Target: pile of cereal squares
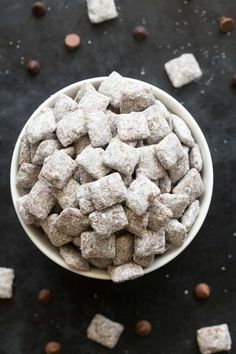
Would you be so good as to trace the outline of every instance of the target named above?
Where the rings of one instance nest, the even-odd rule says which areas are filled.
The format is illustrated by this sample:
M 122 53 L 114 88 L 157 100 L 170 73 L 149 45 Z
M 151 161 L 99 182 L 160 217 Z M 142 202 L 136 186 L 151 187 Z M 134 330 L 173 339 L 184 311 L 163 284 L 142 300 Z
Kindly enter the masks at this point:
M 201 152 L 185 122 L 179 117 L 170 113 L 164 105 L 154 97 L 152 90 L 147 86 L 141 83 L 129 81 L 115 71 L 100 84 L 97 90 L 91 83 L 84 83 L 73 99 L 63 94 L 58 96 L 53 107 L 44 108 L 35 118 L 27 123 L 19 155 L 19 170 L 17 176 L 17 185 L 23 194 L 17 201 L 18 210 L 25 223 L 41 227 L 53 245 L 59 248 L 60 254 L 69 267 L 77 271 L 89 271 L 90 266 L 107 270 L 114 282 L 121 282 L 142 276 L 144 272 L 143 268 L 148 267 L 153 263 L 154 259 L 172 247 L 178 247 L 183 244 L 199 213 L 199 199 L 205 188 L 201 177 L 202 163 Z

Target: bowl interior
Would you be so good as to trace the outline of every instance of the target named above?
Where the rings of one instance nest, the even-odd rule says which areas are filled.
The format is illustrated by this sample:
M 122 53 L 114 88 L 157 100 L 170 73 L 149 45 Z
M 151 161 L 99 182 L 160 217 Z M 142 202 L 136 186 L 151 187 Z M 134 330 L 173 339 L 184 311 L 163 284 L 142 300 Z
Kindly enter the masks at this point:
M 213 169 L 210 151 L 204 136 L 200 128 L 194 119 L 186 109 L 176 100 L 171 96 L 157 87 L 141 81 L 144 86 L 145 85 L 153 90 L 154 95 L 158 99 L 173 113 L 181 117 L 187 124 L 190 129 L 195 140 L 200 147 L 203 160 L 203 165 L 202 176 L 205 187 L 205 192 L 200 198 L 200 212 L 193 226 L 189 232 L 186 240 L 182 246 L 177 248 L 172 248 L 162 255 L 156 258 L 153 264 L 144 270 L 145 275 L 163 266 L 172 260 L 186 248 L 197 234 L 207 214 L 210 204 L 213 186 Z M 58 249 L 51 244 L 41 229 L 30 225 L 25 224 L 18 212 L 16 205 L 16 200 L 21 196 L 19 190 L 16 186 L 16 177 L 18 170 L 18 159 L 21 140 L 25 131 L 25 125 L 20 134 L 16 143 L 12 158 L 11 167 L 10 180 L 13 203 L 18 217 L 25 231 L 35 245 L 47 256 L 53 261 L 65 268 L 76 273 L 89 277 L 99 279 L 111 279 L 106 271 L 93 268 L 88 272 L 82 272 L 76 271 L 68 267 L 59 254 Z M 89 79 L 75 83 L 57 92 L 40 105 L 36 111 L 32 115 L 29 120 L 33 119 L 44 106 L 53 107 L 57 96 L 62 93 L 74 98 L 79 88 L 86 82 L 92 83 L 96 88 L 106 78 L 104 77 Z M 140 82 L 140 80 L 126 78 L 131 82 L 135 83 Z

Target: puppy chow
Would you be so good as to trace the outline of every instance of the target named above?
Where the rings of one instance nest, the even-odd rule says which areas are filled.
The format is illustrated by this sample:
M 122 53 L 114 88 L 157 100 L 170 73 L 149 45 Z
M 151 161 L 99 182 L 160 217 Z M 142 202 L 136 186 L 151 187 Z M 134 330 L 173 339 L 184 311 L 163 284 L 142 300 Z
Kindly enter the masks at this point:
M 112 135 L 109 122 L 106 114 L 101 111 L 99 112 L 97 111 L 87 114 L 86 119 L 86 124 L 90 140 L 93 147 L 101 147 L 109 143 L 112 138 Z
M 200 209 L 200 204 L 198 200 L 195 200 L 186 210 L 181 219 L 181 223 L 185 226 L 188 231 L 190 230 L 194 223 L 199 213 Z
M 144 274 L 143 268 L 139 265 L 133 262 L 131 262 L 118 266 L 111 267 L 110 275 L 113 282 L 116 283 L 121 283 L 129 280 L 133 280 L 137 278 L 142 277 Z
M 52 139 L 48 139 L 43 141 L 38 145 L 37 145 L 36 149 L 32 157 L 32 163 L 36 165 L 43 165 L 45 159 L 51 155 L 52 155 L 55 150 L 58 150 L 62 148 L 62 146 L 58 140 Z
M 62 209 L 65 209 L 69 207 L 73 207 L 74 208 L 78 206 L 77 194 L 80 188 L 80 187 L 79 183 L 75 181 L 72 177 L 62 189 L 58 189 L 54 188 L 53 190 L 53 194 L 57 200 Z
M 93 202 L 90 188 L 91 183 L 87 183 L 80 186 L 79 187 L 77 193 L 77 198 L 80 209 L 80 211 L 84 214 L 89 214 L 96 210 Z
M 170 208 L 169 208 L 163 204 L 162 204 L 156 199 L 155 199 L 152 204 L 150 208 L 148 210 L 149 214 L 148 223 L 148 228 L 155 231 L 158 231 L 161 226 L 165 226 L 170 220 L 172 218 L 173 214 Z
M 221 352 L 227 352 L 231 350 L 232 343 L 231 336 L 229 330 L 229 328 L 227 324 L 222 324 L 220 325 L 205 327 L 198 330 L 197 331 L 197 340 L 199 348 L 201 354 L 211 354 Z
M 134 247 L 134 235 L 133 235 L 129 233 L 126 233 L 116 238 L 115 245 L 115 255 L 113 261 L 114 265 L 116 266 L 124 264 L 129 262 L 132 261 L 133 257 Z
M 156 145 L 156 154 L 158 159 L 164 168 L 168 170 L 175 165 L 178 160 L 184 156 L 184 153 L 183 148 L 178 138 L 174 133 L 171 133 L 165 137 L 160 143 Z
M 177 116 L 173 114 L 171 116 L 173 128 L 174 133 L 176 134 L 179 139 L 181 143 L 191 148 L 194 144 L 194 140 L 193 138 L 190 130 L 184 121 L 184 120 Z
M 120 106 L 121 97 L 127 86 L 129 85 L 127 81 L 118 73 L 114 71 L 100 84 L 100 85 L 98 89 L 99 92 L 104 95 L 108 96 L 110 99 L 110 103 L 113 107 L 117 108 L 121 107 Z
M 123 113 L 140 112 L 144 110 L 155 103 L 155 99 L 151 90 L 143 85 L 141 84 L 133 84 L 135 85 L 131 85 L 127 86 L 121 96 L 120 105 L 120 112 Z
M 41 169 L 42 168 L 30 163 L 22 163 L 17 174 L 16 181 L 16 183 L 19 188 L 23 188 L 28 189 L 32 188 L 35 183 L 37 182 L 39 173 Z
M 70 97 L 64 94 L 60 94 L 56 100 L 55 103 L 53 111 L 56 121 L 57 122 L 66 117 L 72 112 L 78 109 L 78 106 L 76 102 Z
M 67 114 L 66 118 L 61 119 L 58 123 L 57 126 L 56 133 L 59 140 L 61 144 L 65 147 L 69 146 L 70 145 L 74 142 L 79 140 L 80 137 L 87 134 L 87 130 L 84 118 L 84 114 L 82 110 L 81 109 L 77 109 Z
M 56 123 L 52 108 L 43 108 L 40 113 L 28 122 L 26 128 L 26 136 L 29 142 L 32 144 L 38 143 L 38 142 L 47 138 L 48 134 L 52 133 L 55 131 L 56 127 Z
M 115 235 L 111 235 L 110 237 L 106 238 L 102 238 L 98 236 L 95 232 L 83 232 L 81 235 L 81 250 L 82 256 L 86 259 L 95 258 L 108 259 L 112 259 L 115 257 L 115 253 L 116 249 L 115 250 L 116 239 Z
M 72 269 L 76 271 L 89 271 L 89 265 L 88 261 L 83 258 L 79 249 L 72 245 L 68 244 L 69 245 L 64 245 L 60 247 L 59 251 L 61 256 L 67 265 Z
M 177 194 L 163 193 L 165 194 L 161 194 L 158 200 L 159 200 L 159 202 L 163 204 L 171 210 L 173 214 L 173 218 L 180 218 L 183 214 L 186 208 L 190 203 L 189 200 L 189 196 L 186 194 Z
M 137 237 L 135 238 L 134 249 L 134 254 L 139 257 L 145 257 L 153 255 L 163 254 L 165 251 L 165 233 L 164 228 L 160 227 L 157 231 L 153 231 L 148 229 L 144 231 L 141 237 Z
M 120 114 L 118 119 L 116 121 L 116 125 L 118 133 L 120 140 L 125 141 L 130 141 L 143 139 L 147 138 L 150 134 L 147 121 L 145 116 L 144 113 L 140 112 L 130 112 L 132 113 L 124 114 Z
M 166 235 L 166 240 L 168 241 L 175 246 L 179 247 L 180 246 L 183 244 L 187 235 L 187 230 L 184 225 L 177 220 L 176 219 L 172 219 L 165 227 Z
M 14 269 L 10 268 L 2 267 L 0 267 L 0 299 L 11 299 L 13 295 L 13 283 L 15 275 L 14 273 Z
M 151 146 L 146 146 L 138 148 L 137 149 L 137 150 L 139 154 L 139 161 L 136 167 L 136 174 L 138 175 L 143 174 L 148 178 L 153 181 L 157 180 L 165 176 L 165 170 L 161 164 L 157 159 L 155 152 L 155 145 L 149 145 Z
M 68 208 L 64 209 L 54 222 L 55 227 L 60 231 L 74 237 L 79 235 L 88 228 L 89 224 L 89 221 L 87 216 L 81 213 L 82 212 L 78 209 L 69 207 L 71 208 Z
M 178 183 L 174 188 L 173 191 L 174 194 L 187 194 L 189 199 L 189 203 L 193 202 L 193 201 L 201 196 L 204 191 L 204 186 L 203 181 L 200 174 L 196 169 L 192 168 Z
M 125 212 L 128 220 L 128 225 L 126 226 L 126 230 L 133 234 L 137 236 L 141 236 L 144 231 L 146 230 L 148 223 L 149 217 L 149 213 L 147 212 L 139 216 L 130 209 L 126 207 L 124 207 Z
M 203 163 L 201 154 L 200 149 L 198 144 L 194 144 L 194 145 L 190 151 L 189 157 L 190 163 L 191 168 L 194 168 L 200 172 L 202 169 L 202 167 Z
M 44 231 L 47 235 L 51 242 L 55 247 L 59 247 L 68 243 L 72 241 L 72 237 L 64 233 L 59 231 L 55 226 L 54 223 L 58 216 L 58 214 L 52 214 L 46 219 L 41 221 L 40 225 L 43 229 Z

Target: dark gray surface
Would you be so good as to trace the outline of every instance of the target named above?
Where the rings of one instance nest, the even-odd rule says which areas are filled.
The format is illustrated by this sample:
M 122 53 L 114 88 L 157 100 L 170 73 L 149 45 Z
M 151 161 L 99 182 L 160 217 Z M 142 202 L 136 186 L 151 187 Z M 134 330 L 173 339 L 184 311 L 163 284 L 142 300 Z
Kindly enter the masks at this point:
M 0 266 L 15 267 L 16 277 L 13 301 L 0 301 L 0 354 L 40 354 L 45 343 L 54 338 L 62 343 L 63 353 L 72 354 L 105 353 L 109 351 L 86 339 L 86 327 L 95 313 L 99 312 L 124 324 L 126 329 L 113 353 L 136 354 L 193 354 L 198 352 L 195 342 L 195 331 L 202 326 L 224 323 L 229 323 L 234 345 L 231 353 L 236 353 L 236 317 L 236 286 L 235 279 L 236 237 L 235 208 L 236 204 L 235 175 L 236 91 L 230 87 L 231 76 L 236 70 L 236 31 L 230 36 L 219 34 L 217 20 L 222 15 L 236 16 L 235 0 L 204 0 L 180 1 L 134 0 L 118 1 L 120 19 L 94 27 L 88 22 L 85 0 L 47 0 L 51 9 L 44 18 L 36 19 L 31 15 L 31 0 L 0 0 L 0 99 L 1 103 L 0 130 L 0 184 L 1 188 L 0 209 L 1 240 L 0 245 Z M 120 285 L 83 278 L 64 270 L 47 259 L 28 239 L 20 225 L 13 210 L 9 188 L 9 170 L 12 151 L 19 132 L 32 112 L 52 93 L 69 84 L 85 78 L 109 74 L 114 69 L 127 76 L 142 79 L 162 88 L 184 103 L 196 119 L 205 134 L 211 149 L 215 172 L 215 182 L 214 195 L 209 214 L 197 237 L 183 254 L 164 268 L 135 281 Z M 163 69 L 164 62 L 184 52 L 194 52 L 204 72 L 202 80 L 178 90 L 172 88 Z M 200 281 L 206 281 L 212 286 L 212 295 L 207 302 L 201 303 L 195 300 L 192 294 L 193 286 Z M 140 338 L 135 335 L 133 328 L 137 319 L 149 319 L 153 325 L 153 333 L 147 338 Z M 63 45 L 64 35 L 71 32 L 80 33 L 82 43 L 80 49 L 69 54 Z M 29 77 L 21 63 L 22 56 L 26 62 L 33 57 L 42 62 L 42 71 L 38 77 Z M 136 43 L 130 34 L 134 26 L 145 22 L 151 37 L 146 42 Z M 43 287 L 50 287 L 54 294 L 53 302 L 47 306 L 41 306 L 36 302 L 37 291 Z

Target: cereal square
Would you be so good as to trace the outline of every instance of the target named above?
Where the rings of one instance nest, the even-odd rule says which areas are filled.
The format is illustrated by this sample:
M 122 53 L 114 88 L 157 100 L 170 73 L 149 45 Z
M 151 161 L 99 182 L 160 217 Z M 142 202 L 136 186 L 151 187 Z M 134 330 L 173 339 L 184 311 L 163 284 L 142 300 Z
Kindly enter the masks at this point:
M 65 209 L 69 207 L 73 207 L 74 208 L 78 206 L 77 194 L 80 188 L 80 186 L 78 182 L 76 182 L 72 177 L 62 189 L 58 189 L 54 188 L 53 190 L 53 194 L 57 200 L 62 209 Z
M 133 262 L 131 262 L 118 266 L 112 267 L 111 270 L 111 278 L 114 283 L 119 283 L 130 280 L 134 280 L 135 279 L 143 276 L 144 274 L 143 268 L 139 265 Z
M 227 324 L 221 324 L 221 325 L 206 327 L 197 330 L 197 340 L 199 348 L 201 354 L 211 354 L 221 352 L 225 352 L 231 350 L 231 347 L 232 343 L 230 334 L 229 329 Z
M 69 245 L 64 245 L 60 247 L 60 254 L 63 259 L 68 266 L 72 269 L 76 271 L 89 271 L 89 265 L 88 261 L 83 258 L 79 249 L 72 245 L 68 244 Z
M 87 134 L 87 130 L 85 122 L 84 115 L 83 111 L 81 109 L 77 109 L 67 114 L 67 116 L 59 121 L 57 124 L 56 134 L 61 144 L 65 147 L 69 146 L 70 145 L 74 142 L 79 140 L 80 137 Z
M 43 165 L 45 158 L 46 158 L 54 153 L 55 150 L 58 150 L 62 148 L 62 147 L 59 141 L 55 139 L 47 139 L 49 140 L 42 141 L 37 147 L 33 155 L 32 159 L 32 163 L 38 165 Z
M 133 181 L 128 189 L 126 205 L 130 209 L 139 216 L 144 214 L 145 213 L 152 202 L 160 193 L 160 191 L 157 185 L 149 180 L 148 178 L 143 175 L 140 175 L 137 179 Z
M 120 114 L 118 119 L 116 120 L 116 124 L 118 133 L 120 140 L 125 141 L 131 141 L 143 139 L 147 138 L 150 134 L 147 121 L 145 116 L 144 113 L 140 112 L 132 112 L 128 114 Z
M 188 194 L 189 199 L 189 203 L 193 202 L 193 201 L 201 196 L 204 191 L 204 185 L 200 174 L 197 170 L 193 168 L 193 169 L 189 170 L 187 174 L 182 178 L 174 188 L 173 191 L 174 194 Z
M 64 94 L 60 94 L 57 98 L 55 104 L 53 112 L 56 120 L 56 122 L 58 122 L 62 119 L 66 117 L 72 112 L 78 109 L 78 106 L 76 102 L 70 97 Z
M 137 147 L 137 151 L 139 154 L 139 161 L 136 167 L 136 175 L 144 174 L 145 176 L 151 180 L 156 180 L 160 178 L 164 177 L 166 172 L 161 164 L 157 159 L 155 152 L 155 146 L 153 145 L 149 145 L 151 146 L 146 146 L 138 148 Z
M 89 92 L 84 95 L 81 99 L 78 105 L 80 109 L 81 109 L 84 111 L 85 115 L 85 120 L 86 118 L 86 117 L 89 112 L 98 111 L 105 111 L 109 104 L 110 100 L 110 98 L 106 96 L 95 91 L 96 92 Z
M 91 112 L 87 114 L 86 118 L 86 122 L 88 133 L 91 143 L 92 147 L 101 147 L 109 143 L 112 138 L 112 135 L 109 122 L 107 116 L 104 112 L 100 111 L 94 111 L 96 112 Z
M 172 84 L 175 88 L 179 88 L 189 83 L 202 77 L 202 72 L 198 63 L 196 59 L 193 54 L 189 53 L 186 53 L 176 58 L 171 60 L 165 64 L 165 69 L 168 76 Z
M 145 257 L 153 255 L 162 254 L 165 252 L 165 233 L 164 228 L 160 227 L 158 231 L 153 231 L 148 229 L 144 231 L 141 237 L 136 237 L 135 239 L 134 248 L 134 252 L 135 256 L 141 257 Z
M 164 176 L 158 180 L 158 186 L 160 189 L 162 194 L 165 193 L 170 193 L 171 191 L 171 186 L 172 188 L 171 181 L 171 180 L 167 172 L 166 172 Z
M 104 153 L 103 160 L 104 164 L 109 167 L 116 170 L 122 174 L 127 175 L 132 175 L 132 174 L 137 163 L 139 158 L 138 153 L 135 148 L 132 147 L 122 142 L 118 139 L 117 138 L 113 138 L 109 144 L 107 148 Z
M 169 169 L 175 165 L 178 160 L 184 156 L 184 153 L 183 148 L 178 138 L 174 133 L 171 133 L 165 137 L 160 143 L 156 145 L 156 154 L 158 159 L 165 169 Z
M 156 144 L 161 141 L 164 137 L 171 133 L 171 129 L 169 125 L 168 124 L 167 119 L 170 115 L 170 114 L 166 108 L 160 101 L 156 100 L 154 105 L 146 109 L 143 113 L 144 114 L 147 121 L 149 130 L 150 132 L 150 136 L 146 138 L 146 142 L 150 145 L 151 144 Z
M 89 224 L 89 221 L 87 216 L 83 215 L 79 209 L 75 208 L 65 208 L 61 213 L 55 221 L 54 224 L 55 226 L 58 230 L 67 234 L 74 237 L 79 235 L 88 228 Z
M 179 218 L 182 216 L 187 206 L 190 204 L 188 195 L 186 194 L 175 194 L 163 193 L 165 194 L 161 194 L 159 198 L 158 197 L 159 202 L 163 204 L 171 210 L 173 214 L 173 217 L 178 219 Z
M 15 275 L 14 274 L 14 270 L 10 268 L 2 267 L 0 267 L 0 299 L 11 299 L 13 295 L 13 283 Z
M 23 163 L 27 163 L 31 162 L 30 144 L 26 136 L 24 135 L 21 141 L 20 152 L 19 151 L 18 164 L 21 165 Z
M 18 211 L 21 217 L 26 224 L 33 224 L 37 222 L 37 218 L 33 215 L 29 213 L 27 209 L 25 207 L 25 202 L 27 199 L 28 195 L 25 195 L 17 199 L 16 203 Z
M 95 231 L 100 237 L 108 237 L 113 233 L 120 230 L 124 229 L 127 226 L 128 222 L 126 215 L 122 206 L 120 205 L 116 205 L 101 211 L 96 211 L 90 214 L 89 217 L 90 223 L 92 227 Z
M 175 183 L 183 177 L 188 171 L 190 167 L 189 164 L 189 156 L 188 151 L 189 153 L 189 148 L 185 146 L 183 146 L 183 149 L 184 153 L 183 157 L 178 160 L 173 167 L 171 167 L 168 171 L 171 181 L 173 184 Z
M 198 144 L 195 144 L 192 148 L 190 152 L 190 157 L 189 155 L 190 163 L 190 167 L 193 168 L 194 168 L 200 172 L 202 169 L 202 167 L 203 163 L 201 154 L 200 149 Z
M 27 197 L 24 203 L 24 206 L 27 212 L 31 214 L 39 219 L 45 219 L 55 204 L 56 202 L 55 198 L 52 193 L 52 189 L 51 188 L 46 182 L 39 180 L 33 187 Z
M 47 108 L 42 109 L 40 113 L 35 117 L 27 123 L 26 130 L 26 136 L 28 140 L 31 144 L 34 144 L 38 142 L 47 138 L 48 134 L 52 133 L 55 131 L 56 127 L 56 123 L 55 118 L 53 112 L 51 108 L 45 107 Z
M 119 120 L 119 115 L 109 110 L 106 110 L 105 113 L 107 117 L 110 128 L 112 134 L 112 138 L 113 137 L 117 135 L 117 131 L 116 122 L 118 118 Z
M 129 85 L 125 78 L 124 78 L 118 73 L 114 71 L 99 85 L 98 91 L 104 95 L 108 96 L 110 99 L 110 103 L 113 107 L 118 108 L 120 107 L 121 96 L 128 85 Z
M 147 212 L 140 216 L 139 216 L 136 214 L 130 209 L 126 207 L 124 207 L 125 212 L 128 220 L 128 225 L 126 226 L 126 230 L 137 236 L 141 236 L 142 234 L 146 229 L 148 224 L 149 214 Z
M 112 321 L 109 319 L 100 314 L 96 314 L 89 325 L 87 329 L 87 338 L 106 347 L 111 349 L 115 347 L 117 344 L 122 333 L 124 329 L 124 327 L 122 324 Z
M 144 268 L 146 268 L 150 266 L 151 266 L 154 261 L 155 257 L 155 255 L 153 255 L 142 257 L 138 256 L 134 254 L 133 258 L 134 262 Z
M 51 242 L 55 247 L 59 247 L 68 243 L 72 241 L 72 237 L 62 232 L 58 231 L 54 224 L 58 216 L 58 214 L 51 214 L 48 218 L 42 221 L 41 222 L 41 226 Z
M 78 166 L 78 170 L 75 172 L 74 177 L 75 180 L 82 185 L 85 184 L 95 181 L 95 178 L 94 178 L 90 175 L 80 166 Z
M 24 188 L 28 189 L 32 188 L 35 183 L 37 182 L 39 173 L 41 169 L 41 167 L 34 165 L 30 163 L 22 163 L 17 174 L 16 181 L 17 186 L 20 188 Z
M 179 139 L 181 143 L 191 148 L 194 144 L 194 140 L 192 136 L 191 132 L 184 120 L 177 116 L 173 114 L 171 116 L 173 128 L 174 133 L 176 134 Z
M 169 221 L 169 223 L 165 226 L 166 236 L 166 240 L 175 246 L 179 247 L 180 246 L 183 244 L 187 236 L 187 230 L 184 225 L 179 222 L 178 220 L 174 219 L 173 219 Z
M 126 233 L 117 238 L 115 244 L 115 254 L 113 262 L 115 266 L 121 265 L 129 262 L 132 261 L 133 257 L 134 247 L 134 237 L 131 233 Z
M 187 231 L 189 231 L 193 225 L 199 213 L 200 209 L 200 204 L 198 200 L 195 200 L 186 210 L 181 219 L 181 223 L 186 227 Z
M 114 19 L 114 18 L 118 17 L 118 14 L 116 8 L 115 1 L 113 0 L 87 0 L 88 16 L 91 22 L 91 23 L 96 24 L 102 23 L 102 22 Z
M 90 93 L 95 93 L 96 91 L 95 87 L 90 83 L 86 82 L 79 88 L 79 89 L 74 99 L 75 102 L 79 103 L 81 99 L 85 94 Z
M 81 249 L 82 255 L 85 259 L 94 258 L 109 259 L 113 259 L 115 256 L 115 247 L 116 239 L 115 235 L 111 235 L 110 237 L 106 238 L 102 238 L 98 236 L 95 232 L 83 232 L 81 235 Z
M 103 160 L 105 155 L 105 151 L 101 148 L 94 148 L 90 145 L 89 145 L 77 156 L 76 161 L 85 171 L 95 179 L 99 179 L 103 177 L 109 173 L 110 172 L 110 168 L 109 168 L 103 164 Z
M 80 209 L 83 214 L 89 214 L 95 211 L 95 207 L 93 203 L 91 194 L 90 187 L 91 183 L 87 183 L 80 186 L 79 187 L 77 193 L 77 198 Z
M 155 199 L 152 204 L 150 208 L 148 209 L 149 213 L 148 226 L 151 230 L 158 231 L 160 227 L 165 225 L 169 222 L 173 215 L 172 210 L 167 207 L 163 204 L 162 204 L 156 199 Z
M 60 150 L 56 150 L 56 151 L 44 161 L 44 164 L 41 171 L 39 175 L 39 179 L 42 179 L 46 181 L 51 185 L 56 188 L 63 188 L 66 184 L 75 171 L 76 165 L 75 161 L 64 152 Z
M 144 110 L 155 103 L 155 99 L 151 90 L 147 87 L 141 84 L 135 84 L 127 86 L 122 94 L 120 104 L 120 112 L 123 113 L 140 112 Z
M 101 210 L 117 204 L 121 203 L 126 200 L 127 194 L 127 190 L 121 178 L 120 174 L 116 172 L 104 177 L 97 181 L 90 183 L 90 187 L 91 197 L 93 204 L 97 210 Z

